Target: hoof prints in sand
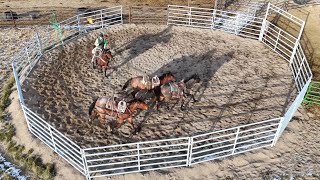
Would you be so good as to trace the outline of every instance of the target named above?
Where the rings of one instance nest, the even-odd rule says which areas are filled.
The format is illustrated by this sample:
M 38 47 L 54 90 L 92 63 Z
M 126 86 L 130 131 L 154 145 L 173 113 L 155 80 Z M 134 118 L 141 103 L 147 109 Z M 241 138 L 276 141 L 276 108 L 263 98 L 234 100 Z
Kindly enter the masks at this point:
M 79 38 L 67 44 L 64 50 L 58 48 L 46 53 L 33 72 L 25 82 L 24 89 L 27 106 L 82 147 L 90 147 L 105 145 L 192 135 L 217 129 L 233 127 L 241 124 L 245 124 L 282 116 L 295 95 L 291 72 L 286 61 L 264 46 L 257 41 L 242 38 L 221 32 L 180 27 L 123 25 L 115 27 L 104 31 L 108 36 L 114 58 L 107 71 L 108 77 L 104 78 L 104 74 L 91 67 L 89 49 L 100 32 L 94 32 Z M 121 87 L 129 78 L 144 74 L 159 75 L 169 70 L 180 80 L 190 76 L 195 73 L 199 74 L 202 82 L 188 85 L 198 101 L 194 102 L 188 99 L 186 111 L 181 111 L 178 105 L 168 111 L 164 105 L 159 112 L 153 108 L 146 112 L 140 112 L 135 116 L 134 122 L 139 134 L 129 137 L 129 127 L 125 123 L 116 135 L 99 126 L 98 120 L 92 123 L 88 122 L 88 108 L 94 99 L 105 95 L 121 97 Z M 148 103 L 152 107 L 153 103 L 148 99 Z

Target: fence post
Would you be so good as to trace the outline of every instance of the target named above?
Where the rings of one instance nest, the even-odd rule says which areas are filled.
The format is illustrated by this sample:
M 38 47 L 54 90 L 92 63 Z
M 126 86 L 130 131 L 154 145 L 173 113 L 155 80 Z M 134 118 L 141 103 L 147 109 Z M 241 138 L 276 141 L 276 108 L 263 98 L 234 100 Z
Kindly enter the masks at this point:
M 104 26 L 103 21 L 103 17 L 102 10 L 100 10 L 100 13 L 101 17 L 100 15 L 101 19 L 101 28 L 105 27 Z
M 20 81 L 18 75 L 18 74 L 14 65 L 14 63 L 12 63 L 12 67 L 15 80 L 16 81 L 16 85 L 18 93 L 20 104 L 24 105 L 24 101 L 21 88 Z
M 121 24 L 123 24 L 123 6 L 121 6 Z
M 131 12 L 132 8 L 131 10 L 132 6 L 129 6 L 129 24 L 131 24 Z
M 189 21 L 189 27 L 191 24 L 191 11 L 192 11 L 190 6 L 189 10 L 190 9 L 188 13 Z
M 51 138 L 54 148 L 55 151 L 57 151 L 57 150 L 54 139 L 52 131 L 51 126 L 47 126 L 49 127 L 49 130 Z
M 300 40 L 304 29 L 305 24 L 304 20 L 303 23 L 302 23 L 300 31 L 295 43 L 295 45 L 293 49 L 292 54 L 290 58 L 290 66 L 292 62 L 296 53 L 298 46 Z
M 282 122 L 284 121 L 284 117 L 281 117 L 280 120 L 278 127 L 273 140 L 271 147 L 273 147 L 277 141 L 278 139 L 279 134 L 282 126 Z
M 168 5 L 167 10 L 167 27 L 169 24 L 169 17 L 170 5 Z
M 267 17 L 269 12 L 270 5 L 270 1 L 268 4 L 266 13 L 264 18 L 262 24 L 259 37 L 259 41 L 262 41 L 266 25 L 267 21 Z
M 138 170 L 140 171 L 141 170 L 140 163 L 140 145 L 141 144 L 137 143 L 137 152 L 138 166 Z
M 192 155 L 193 141 L 193 137 L 190 137 L 188 141 L 189 144 L 188 145 L 187 160 L 187 164 L 186 165 L 190 167 L 191 167 L 192 163 Z
M 232 154 L 234 154 L 236 145 L 237 144 L 238 134 L 239 136 L 240 126 L 239 128 L 238 126 L 237 131 L 234 144 Z
M 29 64 L 30 65 L 31 64 L 30 59 L 29 53 L 27 47 L 25 47 L 25 49 L 27 57 Z
M 212 20 L 211 29 L 213 30 L 214 29 L 214 25 L 216 13 L 216 9 L 214 9 L 212 15 Z
M 80 34 L 82 33 L 81 28 L 80 19 L 79 15 L 75 16 L 77 17 L 78 26 L 78 30 Z
M 42 55 L 43 50 L 42 45 L 41 39 L 38 32 L 37 31 L 35 35 L 38 43 L 38 45 L 40 49 L 40 54 Z
M 273 50 L 275 51 L 277 47 L 279 39 L 281 32 L 281 28 L 278 33 L 277 39 L 275 45 L 274 49 Z
M 85 154 L 85 150 L 81 149 L 80 151 L 81 151 L 82 160 L 84 173 L 86 177 L 87 180 L 89 180 L 92 178 L 90 176 L 88 167 Z

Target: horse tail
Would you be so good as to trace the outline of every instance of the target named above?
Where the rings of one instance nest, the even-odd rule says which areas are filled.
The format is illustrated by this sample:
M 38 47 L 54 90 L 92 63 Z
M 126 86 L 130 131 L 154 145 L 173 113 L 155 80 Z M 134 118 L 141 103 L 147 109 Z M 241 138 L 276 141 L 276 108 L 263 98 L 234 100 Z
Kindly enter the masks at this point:
M 122 88 L 122 90 L 125 90 L 128 86 L 132 79 L 131 77 L 124 85 Z
M 92 103 L 89 108 L 89 113 L 90 117 L 92 114 L 92 112 L 95 106 L 95 104 L 98 99 L 97 97 Z

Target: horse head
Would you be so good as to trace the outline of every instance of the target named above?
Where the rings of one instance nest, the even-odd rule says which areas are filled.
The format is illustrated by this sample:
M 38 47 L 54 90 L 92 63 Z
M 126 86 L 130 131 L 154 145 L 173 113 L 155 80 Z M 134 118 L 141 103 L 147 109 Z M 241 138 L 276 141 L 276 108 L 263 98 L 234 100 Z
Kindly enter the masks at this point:
M 149 107 L 150 106 L 143 101 L 141 100 L 134 100 L 136 99 L 133 100 L 127 103 L 131 104 L 129 105 L 129 109 L 132 111 L 133 111 L 137 109 L 148 110 Z
M 181 81 L 177 83 L 177 84 L 179 88 L 184 90 L 185 88 L 186 90 L 186 85 L 184 81 L 184 79 L 181 80 Z

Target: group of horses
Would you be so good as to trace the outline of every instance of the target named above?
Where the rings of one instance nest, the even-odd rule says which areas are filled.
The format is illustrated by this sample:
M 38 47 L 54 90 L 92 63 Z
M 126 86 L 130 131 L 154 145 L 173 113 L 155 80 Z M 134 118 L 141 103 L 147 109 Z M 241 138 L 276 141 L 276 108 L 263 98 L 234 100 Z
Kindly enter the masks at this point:
M 133 119 L 134 115 L 137 110 L 149 110 L 149 105 L 139 98 L 137 98 L 137 92 L 148 93 L 153 93 L 153 98 L 156 103 L 157 110 L 159 110 L 160 104 L 165 103 L 167 104 L 167 108 L 169 108 L 168 103 L 173 100 L 181 103 L 180 109 L 184 111 L 184 103 L 187 96 L 191 96 L 194 101 L 196 101 L 193 95 L 188 92 L 187 89 L 186 83 L 194 79 L 196 83 L 200 81 L 199 75 L 195 74 L 187 78 L 177 82 L 175 76 L 171 72 L 167 72 L 158 77 L 157 75 L 151 78 L 147 75 L 145 76 L 138 76 L 130 79 L 123 85 L 122 89 L 122 93 L 126 95 L 132 95 L 133 99 L 126 102 L 123 100 L 120 101 L 113 97 L 106 97 L 106 96 L 98 98 L 90 105 L 89 110 L 90 121 L 92 121 L 99 117 L 101 126 L 106 127 L 110 131 L 114 130 L 111 126 L 110 121 L 106 122 L 106 116 L 113 117 L 117 118 L 117 129 L 121 127 L 126 119 L 129 124 L 131 130 L 130 134 L 136 132 L 136 128 L 134 126 Z M 111 60 L 112 56 L 110 51 L 102 51 L 97 54 L 97 52 L 92 52 L 92 63 L 93 67 L 98 66 L 100 67 L 100 69 L 105 71 L 108 67 L 109 61 Z

